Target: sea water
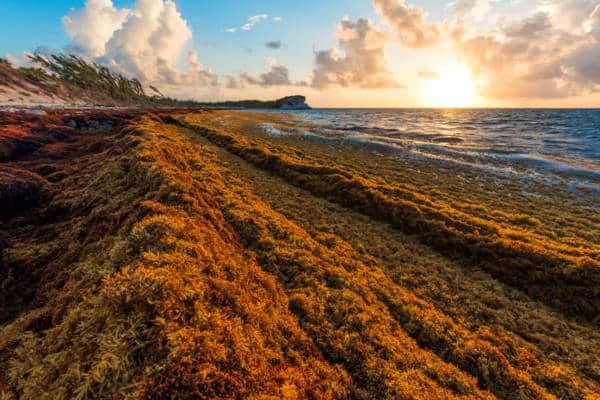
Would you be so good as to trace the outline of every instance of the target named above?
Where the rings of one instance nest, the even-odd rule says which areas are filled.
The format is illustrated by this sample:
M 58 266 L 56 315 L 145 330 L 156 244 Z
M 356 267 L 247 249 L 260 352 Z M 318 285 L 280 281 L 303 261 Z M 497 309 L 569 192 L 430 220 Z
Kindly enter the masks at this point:
M 311 124 L 310 135 L 321 135 L 329 140 L 336 140 L 350 144 L 357 144 L 375 151 L 386 150 L 402 155 L 410 155 L 480 168 L 482 173 L 503 172 L 519 174 L 535 178 L 561 181 L 573 185 L 582 185 L 600 193 L 600 109 L 315 109 L 302 111 L 286 111 Z

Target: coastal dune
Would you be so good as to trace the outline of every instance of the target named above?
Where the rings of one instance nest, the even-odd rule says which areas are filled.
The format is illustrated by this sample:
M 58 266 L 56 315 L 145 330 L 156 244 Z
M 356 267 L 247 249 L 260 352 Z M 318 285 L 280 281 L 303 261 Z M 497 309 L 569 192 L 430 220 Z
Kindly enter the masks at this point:
M 595 209 L 571 206 L 559 197 L 524 198 L 514 186 L 500 192 L 481 177 L 466 184 L 457 172 L 332 143 L 312 141 L 303 136 L 269 135 L 263 128 L 266 123 L 282 130 L 298 128 L 293 118 L 268 114 L 211 110 L 101 111 L 95 112 L 2 113 L 0 119 L 1 132 L 13 132 L 0 137 L 0 200 L 10 205 L 0 225 L 2 300 L 5 305 L 0 316 L 0 389 L 9 398 L 66 398 L 347 399 L 406 398 L 595 399 L 600 391 L 599 275 L 600 249 Z M 18 152 L 14 144 L 26 139 L 31 145 Z M 16 191 L 9 183 L 23 181 Z

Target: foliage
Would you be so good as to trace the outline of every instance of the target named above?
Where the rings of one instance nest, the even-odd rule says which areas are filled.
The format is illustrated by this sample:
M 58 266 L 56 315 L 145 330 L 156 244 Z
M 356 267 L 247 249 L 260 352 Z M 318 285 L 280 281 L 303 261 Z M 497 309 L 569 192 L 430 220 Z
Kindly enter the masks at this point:
M 249 100 L 231 101 L 212 103 L 202 103 L 202 105 L 214 107 L 233 108 L 256 109 L 280 109 L 284 103 L 289 97 L 285 97 L 275 100 L 271 101 Z
M 77 56 L 73 55 L 60 55 L 54 54 L 49 58 L 39 55 L 31 56 L 32 62 L 40 65 L 54 77 L 62 82 L 72 84 L 86 91 L 100 93 L 116 100 L 129 101 L 141 101 L 146 99 L 146 95 L 140 82 L 136 78 L 129 79 L 120 74 L 113 73 L 106 66 L 102 66 L 94 63 L 89 63 Z

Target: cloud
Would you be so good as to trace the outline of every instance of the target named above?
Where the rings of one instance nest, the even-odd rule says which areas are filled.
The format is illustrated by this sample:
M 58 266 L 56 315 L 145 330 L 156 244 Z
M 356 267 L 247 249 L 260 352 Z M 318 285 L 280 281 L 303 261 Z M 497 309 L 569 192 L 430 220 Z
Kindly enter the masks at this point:
M 187 22 L 179 12 L 175 2 L 170 0 L 137 0 L 134 9 L 117 9 L 110 0 L 87 0 L 83 9 L 74 9 L 62 19 L 66 31 L 72 42 L 66 50 L 108 66 L 112 69 L 125 75 L 136 77 L 146 84 L 183 85 L 208 86 L 213 87 L 218 86 L 218 76 L 207 70 L 198 61 L 198 53 L 194 50 L 186 52 L 186 47 L 192 36 L 192 32 Z M 181 71 L 178 67 L 183 59 L 186 71 Z
M 270 41 L 265 44 L 267 48 L 275 50 L 281 49 L 283 47 L 283 43 L 280 41 Z
M 253 29 L 252 28 L 256 25 L 262 21 L 265 21 L 269 19 L 269 14 L 261 13 L 263 14 L 259 14 L 252 16 L 248 17 L 246 23 L 240 27 L 234 27 L 226 29 L 225 28 L 225 32 L 230 33 L 234 33 L 240 30 L 248 31 Z M 281 22 L 281 17 L 273 17 L 274 22 Z
M 252 16 L 248 18 L 248 22 L 241 27 L 242 30 L 250 30 L 257 24 L 261 21 L 264 20 L 268 19 L 268 14 L 261 14 L 253 16 Z
M 12 66 L 17 67 L 24 67 L 29 66 L 30 61 L 29 58 L 29 53 L 24 52 L 18 56 L 14 56 L 14 55 L 9 53 L 5 53 L 1 58 L 9 62 Z
M 87 0 L 83 9 L 72 9 L 69 15 L 63 17 L 62 20 L 67 35 L 71 38 L 73 49 L 83 55 L 90 57 L 97 57 L 103 55 L 106 49 L 106 45 L 116 31 L 121 28 L 126 21 L 133 15 L 134 11 L 129 9 L 116 9 L 111 0 Z
M 132 7 L 116 8 L 111 0 L 86 0 L 83 8 L 71 10 L 62 20 L 66 32 L 72 41 L 64 50 L 104 65 L 119 73 L 140 79 L 144 84 L 157 86 L 168 95 L 218 96 L 222 88 L 243 89 L 249 86 L 267 87 L 308 85 L 319 90 L 335 87 L 383 88 L 400 87 L 387 65 L 385 47 L 394 40 L 411 49 L 445 46 L 471 70 L 482 96 L 500 99 L 529 98 L 562 98 L 600 91 L 600 5 L 597 0 L 535 0 L 534 11 L 525 17 L 515 13 L 495 13 L 497 0 L 454 0 L 448 4 L 451 19 L 444 21 L 429 21 L 425 11 L 402 0 L 373 0 L 374 6 L 391 29 L 390 34 L 367 19 L 350 20 L 346 18 L 339 23 L 336 35 L 338 47 L 315 52 L 313 71 L 308 83 L 292 81 L 287 67 L 270 58 L 266 72 L 255 75 L 243 73 L 237 78 L 231 75 L 219 76 L 202 65 L 195 50 L 190 50 L 192 31 L 173 0 L 137 0 Z M 248 18 L 243 26 L 229 28 L 229 32 L 248 30 L 265 21 L 282 22 L 281 17 L 258 14 Z M 281 41 L 274 40 L 264 44 L 272 51 L 284 47 Z M 435 73 L 425 70 L 419 73 L 420 79 L 435 79 Z M 13 58 L 14 63 L 26 63 L 25 59 Z
M 252 85 L 257 85 L 265 87 L 272 86 L 290 86 L 294 84 L 290 80 L 288 68 L 278 63 L 276 59 L 272 58 L 268 58 L 268 71 L 259 75 L 258 77 L 253 77 L 243 72 L 240 76 L 240 81 L 244 86 L 245 84 Z
M 246 87 L 243 81 L 237 79 L 233 76 L 228 74 L 224 76 L 224 84 L 225 88 L 230 89 L 242 89 Z
M 458 49 L 474 73 L 487 82 L 481 89 L 482 95 L 493 98 L 505 99 L 524 98 L 564 98 L 593 92 L 600 89 L 600 10 L 600 6 L 592 7 L 592 1 L 571 1 L 559 6 L 542 4 L 540 11 L 502 27 L 498 35 L 481 34 L 458 41 Z M 571 29 L 572 15 L 578 15 L 580 29 Z
M 32 62 L 31 57 L 34 55 L 39 55 L 43 56 L 47 58 L 54 54 L 58 54 L 58 51 L 51 47 L 45 46 L 39 46 L 32 52 L 23 52 L 17 56 L 6 52 L 2 58 L 9 62 L 12 66 L 17 67 L 33 67 L 38 66 L 36 63 Z
M 328 50 L 315 52 L 315 67 L 313 71 L 312 86 L 319 89 L 323 89 L 332 86 L 371 88 L 399 87 L 386 65 L 384 46 L 388 38 L 387 34 L 382 30 L 374 26 L 369 19 L 360 19 L 353 21 L 344 18 L 338 26 L 337 37 L 340 50 L 333 48 Z
M 427 14 L 421 8 L 413 6 L 406 5 L 404 0 L 374 0 L 375 9 L 382 15 L 384 21 L 390 25 L 394 31 L 399 41 L 404 45 L 411 48 L 421 48 L 431 46 L 437 44 L 441 36 L 441 29 L 439 25 L 435 23 L 426 23 Z
M 204 86 L 211 86 L 215 87 L 219 85 L 219 81 L 218 76 L 205 68 L 198 60 L 198 56 L 197 51 L 193 50 L 188 53 L 185 62 L 188 68 L 188 73 L 184 74 L 182 78 L 176 81 L 180 83 L 184 82 L 188 84 Z
M 580 34 L 585 32 L 589 27 L 584 23 L 599 5 L 597 0 L 563 0 L 559 1 L 545 0 L 539 0 L 539 9 L 544 12 L 548 13 L 551 17 L 553 23 L 556 27 Z
M 451 6 L 453 8 L 452 15 L 457 18 L 460 18 L 466 20 L 473 20 L 477 21 L 484 17 L 491 9 L 491 0 L 459 0 L 452 3 Z

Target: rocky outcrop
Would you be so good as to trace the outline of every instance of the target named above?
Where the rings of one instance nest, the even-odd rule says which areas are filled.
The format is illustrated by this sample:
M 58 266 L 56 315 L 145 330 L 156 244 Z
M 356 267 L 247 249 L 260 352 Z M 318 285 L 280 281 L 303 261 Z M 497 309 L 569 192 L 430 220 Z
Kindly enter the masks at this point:
M 279 100 L 280 106 L 279 108 L 283 109 L 298 110 L 306 110 L 311 108 L 306 102 L 306 96 L 294 95 L 296 96 L 291 96 L 283 98 Z

